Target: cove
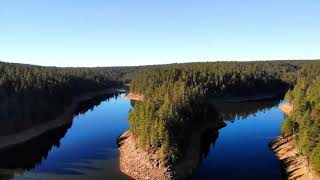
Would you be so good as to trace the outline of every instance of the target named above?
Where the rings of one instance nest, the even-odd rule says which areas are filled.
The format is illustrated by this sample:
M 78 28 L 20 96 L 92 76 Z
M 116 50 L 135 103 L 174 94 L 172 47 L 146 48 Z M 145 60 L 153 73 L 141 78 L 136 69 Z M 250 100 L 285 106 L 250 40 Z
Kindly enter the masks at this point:
M 20 145 L 0 150 L 0 179 L 132 179 L 119 171 L 119 154 L 116 140 L 118 136 L 129 128 L 128 119 L 128 113 L 132 106 L 130 100 L 124 98 L 125 94 L 111 95 L 94 98 L 79 104 L 70 122 L 64 126 L 51 130 L 40 136 Z M 277 109 L 281 100 L 267 100 L 269 101 L 215 104 L 217 109 L 226 124 L 222 129 L 205 132 L 200 138 L 202 150 L 201 155 L 202 159 L 191 179 L 282 179 L 280 163 L 269 149 L 268 144 L 271 140 L 280 134 L 280 127 L 285 115 Z M 15 133 L 15 128 L 7 130 L 13 126 L 5 125 L 7 133 Z M 37 114 L 41 112 L 29 112 Z
M 206 154 L 203 154 L 203 159 L 192 179 L 217 179 L 222 180 L 241 179 L 245 180 L 248 179 L 253 180 L 270 179 L 274 180 L 278 179 L 282 179 L 282 174 L 279 160 L 275 156 L 272 151 L 268 149 L 268 143 L 280 134 L 280 130 L 281 124 L 284 118 L 284 114 L 278 108 L 280 101 L 276 100 L 274 101 L 250 102 L 223 104 L 217 105 L 227 125 L 223 128 L 219 130 L 218 134 L 210 145 L 209 150 Z

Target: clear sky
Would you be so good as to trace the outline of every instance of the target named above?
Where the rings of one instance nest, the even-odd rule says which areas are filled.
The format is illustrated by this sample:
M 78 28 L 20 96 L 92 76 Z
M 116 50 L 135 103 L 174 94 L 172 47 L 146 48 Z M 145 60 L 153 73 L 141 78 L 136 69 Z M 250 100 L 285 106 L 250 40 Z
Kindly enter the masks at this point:
M 5 61 L 44 65 L 67 66 L 105 66 L 155 64 L 197 61 L 236 60 L 281 59 L 307 59 L 320 58 L 320 0 L 196 0 L 192 1 L 184 0 L 44 0 L 1 0 L 0 5 L 0 60 Z

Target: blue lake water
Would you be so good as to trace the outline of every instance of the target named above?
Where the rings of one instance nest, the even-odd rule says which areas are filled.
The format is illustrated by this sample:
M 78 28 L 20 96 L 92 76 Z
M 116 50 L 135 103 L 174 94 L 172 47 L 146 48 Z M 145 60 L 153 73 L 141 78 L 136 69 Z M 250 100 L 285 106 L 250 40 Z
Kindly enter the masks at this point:
M 59 145 L 53 145 L 47 154 L 48 155 L 43 155 L 42 160 L 31 169 L 27 170 L 20 175 L 17 170 L 13 178 L 14 179 L 130 179 L 119 171 L 118 155 L 118 147 L 115 139 L 122 133 L 128 129 L 128 113 L 131 107 L 130 101 L 122 97 L 125 95 L 123 94 L 117 97 L 112 97 L 102 102 L 97 106 L 83 114 L 75 116 L 73 119 L 72 125 L 66 131 L 63 137 L 57 141 Z
M 192 179 L 208 179 L 231 180 L 237 179 L 250 180 L 271 180 L 282 179 L 281 172 L 280 163 L 273 153 L 268 147 L 268 143 L 273 139 L 280 134 L 280 130 L 281 124 L 284 118 L 284 114 L 278 109 L 278 103 L 275 102 L 274 106 L 265 108 L 261 109 L 257 108 L 256 112 L 250 113 L 244 117 L 238 116 L 233 119 L 224 118 L 227 126 L 219 130 L 219 134 L 216 142 L 212 144 L 208 154 L 203 160 L 198 170 Z M 256 102 L 249 102 L 245 103 L 236 103 L 232 105 L 233 109 L 242 108 L 246 105 L 257 104 Z
M 63 127 L 53 130 L 27 143 L 0 152 L 0 179 L 92 179 L 131 179 L 119 171 L 119 156 L 116 138 L 123 132 L 129 128 L 128 119 L 128 113 L 132 106 L 129 100 L 125 99 L 123 94 L 109 97 L 100 101 L 93 106 L 88 106 L 89 110 L 80 111 L 82 113 L 73 117 L 72 123 Z M 280 163 L 269 149 L 268 144 L 272 139 L 279 135 L 281 123 L 284 118 L 284 114 L 277 109 L 279 101 L 268 102 L 250 102 L 244 103 L 226 104 L 220 107 L 222 115 L 227 126 L 219 130 L 218 137 L 213 137 L 209 152 L 203 159 L 193 177 L 193 179 L 217 179 L 221 180 L 248 179 L 281 179 L 281 174 Z

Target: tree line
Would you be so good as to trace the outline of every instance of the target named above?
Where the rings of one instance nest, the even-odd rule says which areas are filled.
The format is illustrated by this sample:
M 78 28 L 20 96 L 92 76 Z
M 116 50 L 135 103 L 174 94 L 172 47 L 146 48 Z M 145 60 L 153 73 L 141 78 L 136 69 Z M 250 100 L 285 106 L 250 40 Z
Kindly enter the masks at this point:
M 56 117 L 64 112 L 66 107 L 70 105 L 74 97 L 94 91 L 99 91 L 104 89 L 118 87 L 130 81 L 128 74 L 129 74 L 142 67 L 108 67 L 86 68 L 70 68 L 48 67 L 38 66 L 32 65 L 0 62 L 0 119 L 1 127 L 0 135 L 5 135 L 15 133 L 28 128 L 33 125 L 44 123 L 54 119 L 49 117 Z
M 63 96 L 68 97 L 78 95 L 82 93 L 104 89 L 120 85 L 127 81 L 126 74 L 133 72 L 135 68 L 124 67 L 78 68 L 69 68 L 47 67 L 31 65 L 0 62 L 0 97 L 4 98 L 12 96 L 25 95 L 43 94 L 51 96 Z
M 142 148 L 155 150 L 159 154 L 159 158 L 164 162 L 173 163 L 183 156 L 183 151 L 188 144 L 188 135 L 190 122 L 196 120 L 200 122 L 201 118 L 193 118 L 204 113 L 203 107 L 203 103 L 208 96 L 213 97 L 228 97 L 260 94 L 263 93 L 278 93 L 285 92 L 296 83 L 296 75 L 303 62 L 299 61 L 276 61 L 274 62 L 233 62 L 195 63 L 164 65 L 156 68 L 142 70 L 137 73 L 132 80 L 131 92 L 142 94 L 145 96 L 144 101 L 134 103 L 134 107 L 129 115 L 130 129 Z
M 282 125 L 281 131 L 284 136 L 290 136 L 292 135 L 302 154 L 308 158 L 316 171 L 320 172 L 320 62 L 317 62 L 304 65 L 298 74 L 298 78 L 297 83 L 292 90 L 288 91 L 285 97 L 293 106 L 293 110 L 286 118 Z
M 131 67 L 108 67 L 86 68 L 70 68 L 48 67 L 0 62 L 0 97 L 2 105 L 28 101 L 34 105 L 46 98 L 52 104 L 61 104 L 66 105 L 73 97 L 83 93 L 119 86 L 125 83 L 131 83 L 131 92 L 143 94 L 146 100 L 140 102 L 136 102 L 129 116 L 130 130 L 137 139 L 141 147 L 154 150 L 159 154 L 159 158 L 166 162 L 174 162 L 183 156 L 183 149 L 189 144 L 187 139 L 191 122 L 205 119 L 207 109 L 203 103 L 207 97 L 227 97 L 251 95 L 266 93 L 278 93 L 286 91 L 291 88 L 285 98 L 295 106 L 292 115 L 288 116 L 282 126 L 283 135 L 294 135 L 303 154 L 307 155 L 316 168 L 320 172 L 320 157 L 319 136 L 320 126 L 319 121 L 320 107 L 319 103 L 320 85 L 319 72 L 320 67 L 319 62 L 295 61 L 265 61 L 263 62 L 235 62 L 193 63 Z

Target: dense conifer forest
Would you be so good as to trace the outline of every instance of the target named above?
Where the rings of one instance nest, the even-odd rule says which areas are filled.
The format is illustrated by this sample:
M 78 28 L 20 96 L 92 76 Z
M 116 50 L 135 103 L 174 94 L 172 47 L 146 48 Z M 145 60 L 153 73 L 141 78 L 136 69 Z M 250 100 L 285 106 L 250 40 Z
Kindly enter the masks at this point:
M 23 64 L 8 63 L 0 62 L 0 97 L 2 98 L 20 95 L 31 95 L 40 94 L 52 96 L 66 97 L 75 96 L 80 94 L 104 89 L 121 85 L 128 80 L 126 75 L 142 67 L 108 67 L 86 68 L 69 68 L 47 67 Z
M 298 77 L 298 81 L 293 90 L 289 90 L 285 97 L 293 106 L 293 112 L 288 115 L 284 122 L 282 126 L 282 131 L 283 135 L 288 136 L 294 135 L 293 136 L 302 154 L 308 157 L 313 166 L 316 171 L 320 172 L 320 62 L 314 62 L 316 63 L 308 64 L 304 65 L 302 69 L 299 72 Z
M 0 94 L 1 104 L 0 112 L 7 116 L 9 111 L 13 115 L 14 108 L 8 111 L 3 107 L 11 107 L 10 104 L 19 104 L 24 107 L 28 107 L 24 113 L 28 113 L 30 109 L 27 104 L 39 105 L 44 99 L 59 112 L 63 110 L 61 104 L 66 105 L 74 97 L 81 94 L 113 87 L 118 87 L 126 83 L 131 83 L 130 91 L 134 93 L 143 94 L 145 98 L 141 101 L 133 103 L 133 108 L 129 114 L 130 130 L 143 149 L 152 150 L 158 153 L 160 159 L 165 162 L 172 163 L 177 161 L 184 155 L 184 149 L 188 144 L 188 135 L 191 123 L 203 120 L 207 110 L 205 103 L 208 97 L 217 97 L 221 98 L 268 94 L 279 94 L 287 92 L 286 98 L 294 107 L 294 111 L 285 120 L 282 127 L 282 133 L 287 136 L 293 135 L 302 153 L 308 157 L 317 171 L 320 171 L 320 148 L 319 144 L 320 138 L 319 134 L 320 130 L 320 61 L 266 61 L 264 62 L 226 62 L 177 64 L 150 66 L 128 67 L 67 68 L 34 66 L 35 65 L 17 64 L 0 62 Z M 45 113 L 49 113 L 50 108 L 43 107 Z M 41 117 L 33 119 L 41 122 Z M 17 113 L 17 119 L 21 119 Z M 13 125 L 7 122 L 8 126 Z
M 176 161 L 183 156 L 183 151 L 189 142 L 187 140 L 190 121 L 197 118 L 192 118 L 200 112 L 195 112 L 203 103 L 209 97 L 229 97 L 251 95 L 256 95 L 268 93 L 284 93 L 296 83 L 297 71 L 301 68 L 302 62 L 298 61 L 277 61 L 275 62 L 227 62 L 179 64 L 167 65 L 156 68 L 143 70 L 136 75 L 132 81 L 131 92 L 142 94 L 145 96 L 144 101 L 135 103 L 129 117 L 131 127 L 131 131 L 138 140 L 140 145 L 146 149 L 156 149 L 159 156 L 163 161 L 171 163 Z
M 129 82 L 127 74 L 133 73 L 135 69 L 138 69 L 142 67 L 112 67 L 90 68 L 69 68 L 47 67 L 23 64 L 8 63 L 0 62 L 0 116 L 1 128 L 0 135 L 5 135 L 12 134 L 39 124 L 46 123 L 54 119 L 49 117 L 56 117 L 63 113 L 66 107 L 70 105 L 74 97 L 77 97 L 83 94 L 106 89 L 120 87 L 124 83 Z

